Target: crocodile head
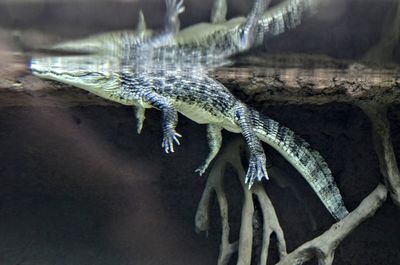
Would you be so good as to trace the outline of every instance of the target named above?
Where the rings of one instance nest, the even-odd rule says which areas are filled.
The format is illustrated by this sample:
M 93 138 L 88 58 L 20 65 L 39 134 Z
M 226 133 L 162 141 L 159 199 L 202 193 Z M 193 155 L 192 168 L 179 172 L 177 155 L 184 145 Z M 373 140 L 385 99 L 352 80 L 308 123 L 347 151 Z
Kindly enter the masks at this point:
M 53 80 L 83 89 L 107 99 L 111 99 L 113 93 L 119 86 L 119 79 L 116 75 L 119 66 L 112 58 L 99 56 L 92 56 L 53 56 L 33 57 L 30 62 L 30 69 L 33 75 L 46 79 Z

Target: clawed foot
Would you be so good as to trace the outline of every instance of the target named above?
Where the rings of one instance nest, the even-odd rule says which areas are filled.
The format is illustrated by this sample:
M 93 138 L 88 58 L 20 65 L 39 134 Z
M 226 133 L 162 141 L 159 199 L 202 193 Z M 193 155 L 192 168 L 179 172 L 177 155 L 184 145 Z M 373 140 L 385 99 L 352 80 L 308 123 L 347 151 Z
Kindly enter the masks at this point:
M 250 189 L 256 179 L 261 182 L 262 178 L 264 178 L 269 179 L 266 168 L 266 162 L 265 157 L 262 157 L 252 156 L 249 161 L 249 165 L 245 180 L 245 183 L 249 185 L 249 189 Z
M 180 134 L 176 133 L 176 131 L 172 129 L 171 129 L 167 131 L 164 131 L 164 134 L 162 144 L 162 149 L 163 147 L 166 153 L 174 152 L 174 140 L 179 146 L 180 144 L 178 137 L 182 137 Z
M 206 170 L 208 166 L 209 165 L 203 165 L 201 166 L 194 171 L 199 174 L 201 176 L 203 175 Z
M 177 0 L 166 0 L 167 11 L 170 15 L 171 17 L 175 17 L 184 12 L 185 8 L 183 5 L 183 0 L 182 0 L 177 3 L 176 4 Z

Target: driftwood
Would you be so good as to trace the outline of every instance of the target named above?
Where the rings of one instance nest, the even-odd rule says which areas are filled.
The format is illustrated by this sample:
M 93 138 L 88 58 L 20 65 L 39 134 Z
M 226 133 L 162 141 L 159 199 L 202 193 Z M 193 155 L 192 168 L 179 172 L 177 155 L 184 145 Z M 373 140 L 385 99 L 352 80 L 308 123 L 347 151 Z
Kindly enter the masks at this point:
M 259 260 L 256 264 L 267 265 L 270 238 L 272 234 L 276 235 L 280 258 L 278 265 L 291 265 L 302 264 L 316 257 L 321 265 L 328 265 L 332 264 L 335 250 L 343 239 L 347 236 L 359 225 L 366 219 L 374 215 L 376 211 L 383 203 L 386 199 L 387 191 L 385 185 L 379 184 L 375 190 L 361 202 L 360 206 L 350 213 L 347 217 L 333 225 L 330 229 L 318 237 L 300 246 L 289 254 L 286 251 L 286 244 L 283 232 L 276 214 L 274 207 L 265 190 L 261 183 L 257 183 L 250 191 L 244 181 L 245 171 L 240 159 L 240 154 L 244 147 L 243 141 L 240 137 L 226 145 L 216 160 L 211 170 L 201 199 L 196 213 L 195 224 L 197 231 L 207 231 L 210 219 L 209 211 L 211 196 L 215 191 L 219 206 L 222 225 L 222 231 L 220 253 L 218 260 L 218 265 L 228 264 L 229 260 L 234 253 L 238 250 L 238 256 L 237 265 L 250 265 L 252 260 L 253 240 L 252 242 L 253 232 L 252 220 L 254 213 L 254 201 L 252 195 L 255 195 L 260 205 L 263 222 L 263 234 L 261 251 Z M 243 204 L 242 209 L 240 233 L 238 242 L 229 243 L 229 237 L 230 229 L 229 225 L 228 206 L 228 201 L 225 194 L 223 181 L 226 165 L 233 166 L 242 185 L 243 195 Z
M 331 228 L 318 237 L 302 245 L 282 259 L 277 265 L 293 265 L 302 264 L 315 257 L 317 258 L 320 265 L 328 265 L 332 264 L 334 257 L 334 252 L 341 242 L 344 239 L 359 225 L 368 218 L 374 215 L 386 199 L 387 194 L 387 190 L 385 186 L 380 183 L 361 203 L 361 204 L 344 219 L 331 226 Z
M 270 237 L 274 233 L 277 238 L 279 253 L 281 258 L 286 255 L 286 243 L 283 235 L 283 231 L 280 225 L 274 208 L 261 183 L 255 183 L 250 191 L 244 181 L 246 172 L 244 169 L 240 159 L 240 153 L 244 148 L 244 144 L 242 138 L 238 138 L 226 146 L 216 160 L 209 174 L 207 183 L 198 207 L 195 220 L 196 231 L 207 231 L 209 224 L 209 211 L 211 195 L 215 192 L 219 205 L 222 225 L 222 229 L 220 253 L 218 260 L 218 265 L 223 265 L 228 263 L 231 255 L 238 251 L 238 264 L 250 264 L 252 256 L 253 225 L 254 201 L 252 195 L 255 195 L 261 207 L 263 220 L 263 232 L 262 247 L 260 259 L 260 264 L 266 264 L 268 257 L 268 252 Z M 228 213 L 228 203 L 224 189 L 223 180 L 225 170 L 228 164 L 232 166 L 235 170 L 241 183 L 244 197 L 241 219 L 240 237 L 238 242 L 230 243 L 229 238 L 230 231 Z
M 390 133 L 390 125 L 387 116 L 387 107 L 388 106 L 374 103 L 359 103 L 359 105 L 368 116 L 372 124 L 372 131 L 375 149 L 379 160 L 381 174 L 384 176 L 385 183 L 389 190 L 391 198 L 396 205 L 400 208 L 400 174 L 395 155 Z
M 396 70 L 370 69 L 361 67 L 359 70 L 355 64 L 355 69 L 349 68 L 345 69 L 331 68 L 315 68 L 309 69 L 301 67 L 285 68 L 264 67 L 225 69 L 220 70 L 217 74 L 217 79 L 227 86 L 235 91 L 237 89 L 239 94 L 244 94 L 249 102 L 253 102 L 259 105 L 268 104 L 323 104 L 335 102 L 349 103 L 353 103 L 361 101 L 375 101 L 389 103 L 395 103 L 400 101 L 400 73 Z
M 395 103 L 400 102 L 400 72 L 398 68 L 386 69 L 371 69 L 362 65 L 334 60 L 330 58 L 298 55 L 284 56 L 269 56 L 265 54 L 260 54 L 256 56 L 250 55 L 238 58 L 238 65 L 215 70 L 212 74 L 238 96 L 254 105 L 273 104 L 322 104 L 334 102 L 353 103 L 364 101 L 373 101 L 385 103 Z M 88 105 L 104 105 L 115 104 L 76 88 L 55 82 L 41 80 L 30 75 L 25 58 L 17 54 L 2 54 L 2 58 L 7 58 L 11 64 L 6 64 L 0 67 L 0 106 L 61 106 Z

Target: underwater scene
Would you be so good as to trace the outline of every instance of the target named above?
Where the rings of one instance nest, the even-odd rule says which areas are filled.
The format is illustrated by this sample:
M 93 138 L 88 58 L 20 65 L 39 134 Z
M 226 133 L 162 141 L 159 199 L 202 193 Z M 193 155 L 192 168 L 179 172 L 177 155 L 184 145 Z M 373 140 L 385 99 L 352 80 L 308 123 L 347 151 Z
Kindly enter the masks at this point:
M 256 265 L 384 265 L 400 265 L 400 115 L 400 0 L 61 0 L 0 0 L 0 265 Z

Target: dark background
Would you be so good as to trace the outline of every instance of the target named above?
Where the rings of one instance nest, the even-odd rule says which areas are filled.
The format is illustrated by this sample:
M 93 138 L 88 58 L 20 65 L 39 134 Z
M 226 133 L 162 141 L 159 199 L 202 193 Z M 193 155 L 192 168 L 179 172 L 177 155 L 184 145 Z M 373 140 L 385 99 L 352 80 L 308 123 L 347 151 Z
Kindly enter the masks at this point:
M 396 10 L 395 0 L 326 0 L 320 7 L 316 15 L 308 18 L 297 28 L 266 42 L 265 47 L 267 51 L 275 53 L 301 53 L 324 54 L 338 58 L 359 59 L 372 47 L 379 42 L 383 31 L 390 23 L 391 17 Z M 2 0 L 0 4 L 0 27 L 15 30 L 27 30 L 43 32 L 67 38 L 82 37 L 95 33 L 113 30 L 134 28 L 139 10 L 143 10 L 149 28 L 160 28 L 163 22 L 164 12 L 164 1 L 160 0 L 116 1 L 96 1 L 92 0 L 76 1 L 26 1 L 22 0 L 8 1 Z M 185 0 L 186 11 L 180 16 L 182 28 L 201 22 L 209 21 L 212 4 L 212 0 Z M 228 18 L 247 15 L 251 7 L 253 1 L 228 0 Z M 395 55 L 398 62 L 400 56 L 397 48 Z M 281 1 L 272 0 L 272 5 Z
M 209 238 L 195 234 L 193 222 L 196 209 L 206 178 L 197 176 L 193 171 L 207 155 L 205 128 L 184 118 L 180 119 L 178 130 L 183 136 L 182 144 L 173 155 L 165 155 L 160 146 L 161 136 L 159 112 L 149 111 L 142 135 L 136 135 L 132 110 L 127 107 L 92 107 L 55 108 L 2 108 L 0 112 L 0 162 L 1 177 L 0 206 L 0 256 L 3 264 L 216 264 L 220 232 L 218 212 L 214 201 Z M 318 107 L 274 107 L 263 110 L 305 137 L 326 159 L 332 170 L 349 209 L 354 209 L 365 196 L 374 189 L 380 178 L 377 158 L 371 145 L 370 124 L 358 109 L 343 105 L 331 105 Z M 274 176 L 265 184 L 283 226 L 289 250 L 329 228 L 333 220 L 306 183 L 277 153 L 266 147 L 267 153 L 274 166 L 284 171 L 286 184 L 282 187 L 282 176 Z M 337 250 L 335 264 L 399 264 L 400 230 L 398 223 L 400 211 L 388 200 L 375 216 L 364 223 L 351 234 Z M 232 172 L 226 176 L 226 184 L 231 205 L 230 213 L 233 221 L 232 239 L 236 239 L 240 218 L 240 188 Z M 392 111 L 390 115 L 393 126 L 394 144 L 399 147 L 399 112 Z M 276 260 L 276 249 L 274 245 L 271 250 L 272 260 Z M 229 142 L 231 135 L 226 133 L 225 142 Z
M 193 173 L 207 155 L 206 132 L 205 127 L 181 117 L 177 131 L 183 135 L 182 143 L 172 155 L 164 154 L 161 148 L 160 112 L 149 110 L 142 134 L 137 136 L 133 111 L 127 106 L 88 106 L 74 107 L 61 105 L 57 107 L 0 107 L 0 264 L 139 264 L 216 264 L 219 247 L 220 228 L 216 201 L 213 206 L 211 227 L 208 237 L 195 234 L 193 222 L 195 213 L 206 178 Z M 264 106 L 263 111 L 300 134 L 325 157 L 333 172 L 348 208 L 352 210 L 373 190 L 381 179 L 377 158 L 373 149 L 369 122 L 358 108 L 343 104 L 331 104 L 320 106 Z M 24 41 L 35 39 L 22 36 L 52 35 L 63 40 L 100 32 L 134 27 L 139 8 L 143 9 L 149 27 L 159 27 L 162 23 L 163 1 L 103 1 L 42 2 L 38 1 L 1 1 L 0 6 L 0 27 Z M 384 23 L 393 3 L 388 1 L 337 0 L 325 5 L 316 16 L 308 19 L 299 27 L 267 42 L 262 48 L 270 53 L 298 53 L 323 54 L 342 59 L 361 59 L 365 53 L 379 41 Z M 274 151 L 265 146 L 267 154 L 273 165 L 283 171 L 283 176 L 273 176 L 265 185 L 276 209 L 285 233 L 289 251 L 327 230 L 334 221 L 298 173 Z M 376 215 L 357 228 L 337 249 L 334 264 L 357 265 L 400 264 L 400 212 L 389 199 Z M 232 240 L 236 239 L 240 220 L 240 188 L 235 176 L 229 171 L 226 178 L 232 221 Z M 185 0 L 186 10 L 182 17 L 183 26 L 208 20 L 212 1 Z M 394 106 L 389 113 L 395 150 L 399 160 L 400 133 L 400 112 L 398 106 Z M 247 13 L 252 1 L 230 1 L 229 17 Z M 276 260 L 276 247 L 271 244 L 271 262 Z M 224 133 L 225 143 L 229 143 L 232 134 Z

